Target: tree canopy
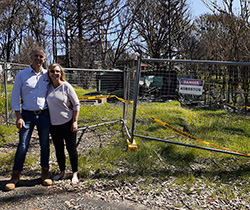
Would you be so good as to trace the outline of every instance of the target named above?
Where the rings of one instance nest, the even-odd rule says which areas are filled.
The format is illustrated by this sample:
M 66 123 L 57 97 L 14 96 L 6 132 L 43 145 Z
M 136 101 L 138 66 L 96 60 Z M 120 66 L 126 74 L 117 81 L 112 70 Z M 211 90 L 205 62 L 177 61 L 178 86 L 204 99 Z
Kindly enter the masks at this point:
M 249 0 L 240 0 L 240 7 L 237 11 L 233 7 L 234 0 L 223 0 L 219 1 L 209 0 L 202 0 L 212 13 L 204 14 L 193 20 L 187 0 L 87 0 L 0 0 L 0 60 L 11 62 L 28 63 L 27 53 L 35 45 L 43 46 L 52 60 L 60 62 L 66 67 L 99 68 L 115 68 L 119 60 L 133 58 L 133 56 L 140 53 L 144 56 L 155 58 L 172 58 L 244 61 L 248 61 L 250 45 L 249 35 Z

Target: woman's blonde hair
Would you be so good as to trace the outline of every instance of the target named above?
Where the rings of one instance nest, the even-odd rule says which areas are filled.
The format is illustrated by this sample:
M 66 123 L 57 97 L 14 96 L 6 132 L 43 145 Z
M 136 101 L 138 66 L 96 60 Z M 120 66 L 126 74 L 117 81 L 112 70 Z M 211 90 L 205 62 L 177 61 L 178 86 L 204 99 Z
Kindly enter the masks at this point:
M 63 69 L 61 65 L 57 63 L 52 63 L 52 64 L 48 66 L 47 71 L 48 76 L 49 76 L 49 72 L 50 70 L 54 70 L 55 67 L 58 66 L 61 72 L 61 76 L 60 79 L 61 81 L 65 81 L 65 74 Z

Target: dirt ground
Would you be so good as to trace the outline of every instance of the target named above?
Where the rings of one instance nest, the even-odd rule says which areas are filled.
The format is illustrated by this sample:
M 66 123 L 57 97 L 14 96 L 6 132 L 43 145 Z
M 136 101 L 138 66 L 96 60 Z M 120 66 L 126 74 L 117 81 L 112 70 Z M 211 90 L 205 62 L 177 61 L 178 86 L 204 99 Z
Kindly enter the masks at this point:
M 233 209 L 250 210 L 250 203 L 247 195 L 237 194 L 237 189 L 234 190 L 235 198 L 222 198 L 216 195 L 215 189 L 206 187 L 208 186 L 201 180 L 199 180 L 190 187 L 184 185 L 180 188 L 179 186 L 175 186 L 175 177 L 169 177 L 164 181 L 154 177 L 148 187 L 145 186 L 145 177 L 139 177 L 136 183 L 120 182 L 117 180 L 96 178 L 96 179 L 87 180 L 81 177 L 80 181 L 77 185 L 73 186 L 70 181 L 71 177 L 70 171 L 67 171 L 67 175 L 65 179 L 57 181 L 51 186 L 48 187 L 42 186 L 40 179 L 39 163 L 39 157 L 37 163 L 37 167 L 33 170 L 24 170 L 20 181 L 15 190 L 8 192 L 4 191 L 4 187 L 10 177 L 12 164 L 7 171 L 3 166 L 0 169 L 0 209 L 21 210 L 62 210 L 67 209 L 90 210 L 152 210 L 203 210 L 207 209 L 214 210 L 229 210 Z M 85 136 L 83 141 L 79 144 L 78 150 L 81 152 L 87 151 L 92 147 L 99 147 L 106 138 L 110 138 L 111 133 L 108 133 L 100 140 L 98 135 L 95 142 L 92 137 Z M 0 154 L 12 154 L 15 152 L 18 140 L 17 139 L 0 148 Z M 38 154 L 40 148 L 37 137 L 34 133 L 28 153 Z M 51 164 L 56 164 L 53 148 L 51 146 Z M 227 186 L 222 185 L 217 187 L 223 188 Z M 234 180 L 226 185 L 230 186 Z M 90 186 L 88 181 L 92 182 Z
M 7 192 L 3 190 L 6 183 L 8 179 L 6 177 L 0 176 L 0 185 L 1 189 L 0 196 L 0 203 L 1 209 L 20 210 L 53 210 L 76 209 L 84 209 L 88 210 L 93 209 L 100 209 L 107 210 L 105 209 L 116 210 L 136 210 L 149 209 L 144 206 L 136 204 L 132 202 L 125 201 L 121 203 L 114 203 L 98 198 L 88 196 L 88 190 L 83 188 L 81 189 L 78 187 L 66 190 L 56 185 L 51 186 L 47 187 L 41 185 L 39 178 L 33 179 L 25 179 L 20 182 L 15 190 Z
M 95 210 L 93 209 L 128 210 L 135 210 L 150 209 L 145 206 L 128 199 L 121 200 L 118 202 L 113 202 L 112 199 L 99 194 L 102 189 L 90 188 L 85 186 L 85 180 L 80 178 L 80 183 L 76 186 L 71 185 L 71 176 L 69 172 L 64 180 L 54 182 L 53 185 L 48 187 L 42 186 L 40 178 L 40 171 L 35 170 L 31 171 L 24 170 L 21 176 L 21 180 L 13 191 L 5 191 L 4 188 L 11 175 L 11 166 L 8 174 L 4 170 L 0 170 L 0 205 L 1 209 L 22 210 L 49 210 L 80 209 Z M 38 153 L 40 148 L 37 133 L 33 132 L 29 150 L 27 155 L 34 153 Z M 15 152 L 18 141 L 17 139 L 0 148 L 0 153 L 11 153 Z M 92 143 L 90 144 L 80 142 L 78 150 L 82 150 L 83 151 L 90 147 L 97 146 L 100 142 L 96 145 Z M 54 147 L 51 145 L 51 156 L 50 158 L 52 163 L 56 165 Z M 38 160 L 37 164 L 39 164 Z

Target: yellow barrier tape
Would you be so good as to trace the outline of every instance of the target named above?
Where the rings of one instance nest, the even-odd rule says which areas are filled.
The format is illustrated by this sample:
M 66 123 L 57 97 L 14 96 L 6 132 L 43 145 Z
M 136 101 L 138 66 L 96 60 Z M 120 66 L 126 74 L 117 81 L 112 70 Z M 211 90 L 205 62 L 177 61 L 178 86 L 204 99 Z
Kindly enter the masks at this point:
M 243 109 L 245 108 L 250 109 L 250 107 L 249 106 L 237 106 L 229 104 L 225 104 L 228 106 L 234 108 L 236 108 L 241 107 L 239 108 Z
M 99 99 L 110 98 L 114 97 L 121 101 L 121 102 L 129 104 L 134 102 L 132 101 L 128 101 L 124 99 L 120 98 L 115 95 L 101 95 L 99 96 L 91 96 L 79 97 L 79 100 L 95 100 Z
M 128 101 L 124 99 L 120 98 L 116 96 L 115 96 L 117 99 L 124 103 L 130 104 L 134 102 L 132 101 Z
M 120 98 L 115 95 L 101 95 L 99 96 L 91 96 L 79 97 L 79 100 L 95 100 L 99 99 L 110 98 L 114 97 L 120 101 L 124 103 L 130 104 L 134 102 L 132 101 L 128 101 L 124 99 Z M 9 99 L 11 98 L 0 97 L 0 99 Z
M 250 157 L 250 154 L 248 154 L 237 151 L 229 149 L 216 145 L 212 143 L 201 140 L 191 135 L 176 128 L 155 118 L 151 116 L 150 118 L 156 122 L 169 129 L 180 135 L 182 135 L 184 137 L 192 139 L 205 144 L 218 148 L 224 150 L 237 153 L 242 155 Z
M 92 100 L 101 99 L 115 97 L 112 95 L 102 95 L 98 96 L 89 96 L 79 97 L 79 100 Z
M 0 99 L 9 99 L 11 98 L 0 97 Z

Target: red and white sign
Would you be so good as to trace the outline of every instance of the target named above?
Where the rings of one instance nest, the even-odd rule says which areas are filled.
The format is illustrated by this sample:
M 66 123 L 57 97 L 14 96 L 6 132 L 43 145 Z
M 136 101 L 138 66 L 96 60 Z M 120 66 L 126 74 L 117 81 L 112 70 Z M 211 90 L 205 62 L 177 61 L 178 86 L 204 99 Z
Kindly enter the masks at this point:
M 203 80 L 195 79 L 181 79 L 180 82 L 179 89 L 179 93 L 185 94 L 198 95 L 202 95 L 203 89 Z

